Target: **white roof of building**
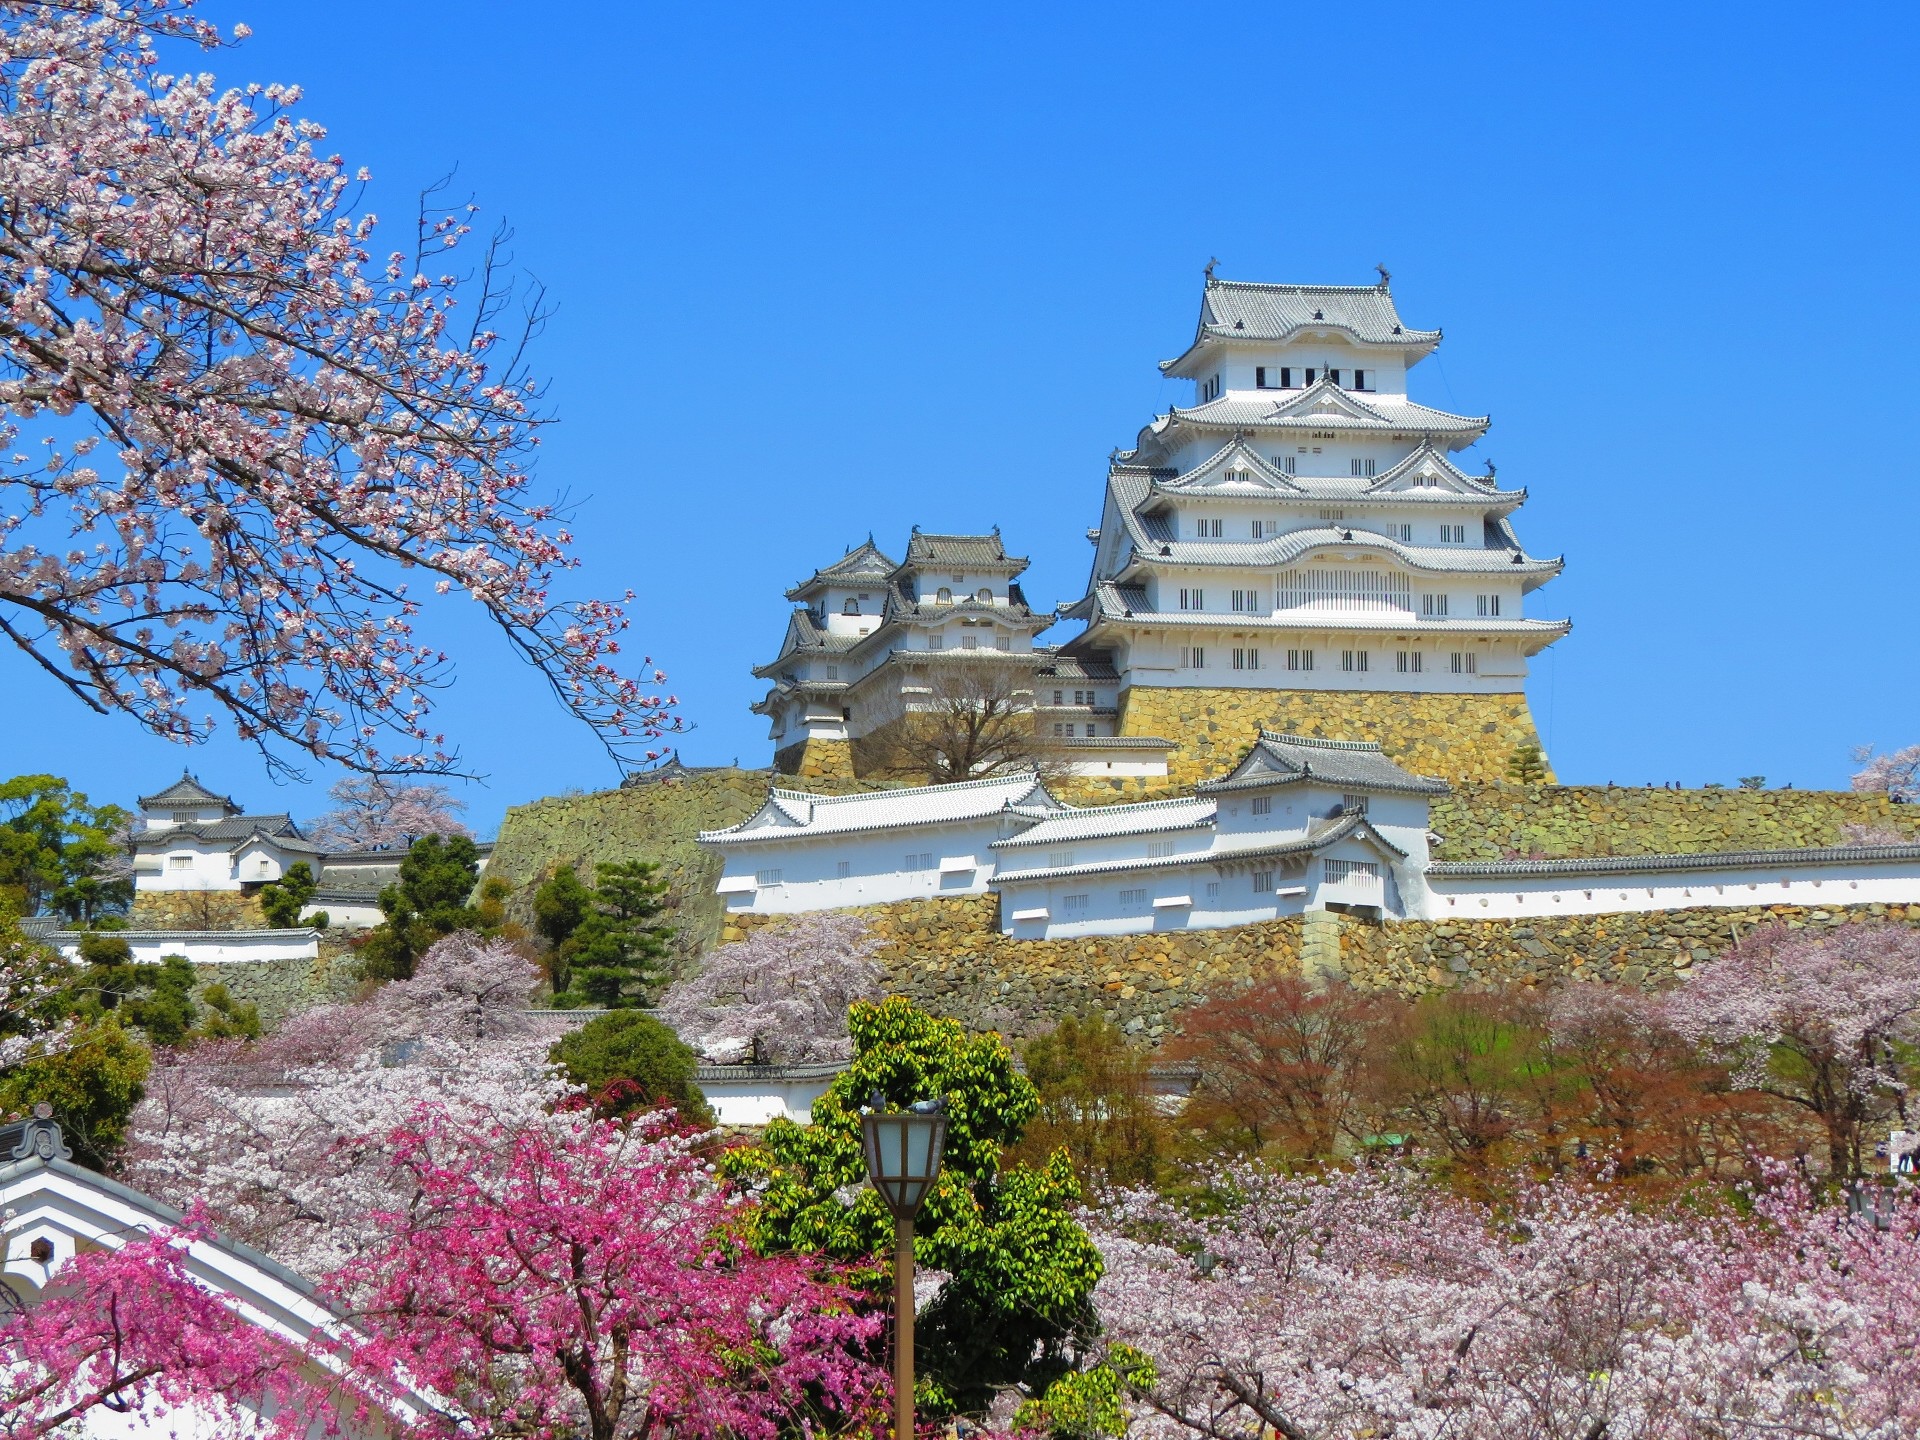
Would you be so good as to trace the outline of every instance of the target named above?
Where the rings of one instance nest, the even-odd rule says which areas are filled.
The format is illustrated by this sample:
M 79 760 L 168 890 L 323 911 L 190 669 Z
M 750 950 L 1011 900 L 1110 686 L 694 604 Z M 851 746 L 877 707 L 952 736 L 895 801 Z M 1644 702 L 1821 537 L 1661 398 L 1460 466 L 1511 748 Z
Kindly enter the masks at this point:
M 1051 811 L 1060 807 L 1034 771 L 1022 772 L 948 784 L 835 796 L 773 788 L 759 811 L 733 827 L 699 834 L 699 844 L 719 846 L 783 841 L 985 819 L 1017 807 L 1027 810 Z
M 1208 279 L 1194 341 L 1180 357 L 1162 363 L 1159 369 L 1168 374 L 1182 374 L 1187 361 L 1211 342 L 1258 341 L 1285 342 L 1305 332 L 1339 331 L 1358 343 L 1411 348 L 1425 355 L 1442 338 L 1439 330 L 1413 330 L 1404 325 L 1386 282 L 1368 286 L 1333 286 L 1274 284 Z
M 1571 621 L 1505 617 L 1424 617 L 1405 612 L 1333 612 L 1307 608 L 1263 614 L 1211 611 L 1162 611 L 1154 609 L 1143 586 L 1105 583 L 1060 613 L 1063 618 L 1124 625 L 1134 623 L 1233 632 L 1270 631 L 1288 633 L 1318 633 L 1345 631 L 1424 635 L 1469 634 L 1515 636 L 1546 641 L 1568 634 Z M 1088 639 L 1085 633 L 1070 643 L 1078 646 Z
M 1390 857 L 1405 858 L 1407 852 L 1384 837 L 1362 813 L 1352 813 L 1314 820 L 1304 834 L 1277 838 L 1257 834 L 1217 836 L 1209 849 L 1164 856 L 1102 860 L 1081 864 L 998 870 L 989 883 L 989 887 L 1110 874 L 1165 870 L 1202 866 L 1237 867 L 1254 865 L 1262 861 L 1290 861 L 1303 864 L 1311 856 L 1348 838 L 1364 839 Z
M 1491 424 L 1491 416 L 1459 416 L 1397 396 L 1350 392 L 1324 377 L 1302 391 L 1283 400 L 1232 392 L 1190 408 L 1172 407 L 1141 430 L 1140 451 L 1164 450 L 1169 431 L 1184 425 L 1223 429 L 1340 430 L 1443 436 L 1458 441 L 1480 437 Z
M 1202 782 L 1195 788 L 1202 794 L 1270 787 L 1274 785 L 1309 782 L 1344 791 L 1430 795 L 1447 794 L 1450 787 L 1442 780 L 1413 774 L 1385 755 L 1380 743 L 1323 739 L 1262 730 L 1258 740 L 1227 776 Z
M 1077 841 L 1209 827 L 1215 821 L 1216 803 L 1207 797 L 1183 796 L 1166 799 L 1109 806 L 1063 808 L 1015 836 L 993 842 L 993 849 L 1065 844 Z

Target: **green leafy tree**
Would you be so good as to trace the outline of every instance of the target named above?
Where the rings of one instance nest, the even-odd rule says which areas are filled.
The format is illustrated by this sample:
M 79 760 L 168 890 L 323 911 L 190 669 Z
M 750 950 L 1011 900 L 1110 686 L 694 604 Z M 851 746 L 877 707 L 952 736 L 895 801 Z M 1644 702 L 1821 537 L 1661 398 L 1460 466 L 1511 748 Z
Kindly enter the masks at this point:
M 1039 1111 L 1040 1097 L 998 1035 L 970 1035 L 955 1021 L 928 1015 L 897 997 L 852 1005 L 849 1022 L 856 1058 L 812 1107 L 812 1124 L 773 1120 L 758 1146 L 729 1153 L 726 1171 L 761 1191 L 752 1238 L 766 1252 L 815 1252 L 847 1263 L 880 1296 L 890 1287 L 893 1222 L 866 1179 L 860 1136 L 860 1108 L 875 1091 L 892 1107 L 943 1096 L 949 1127 L 942 1174 L 915 1227 L 917 1261 L 952 1276 L 915 1328 L 919 1400 L 929 1414 L 983 1411 L 997 1390 L 1019 1383 L 1040 1394 L 1050 1380 L 1073 1369 L 1077 1349 L 1091 1332 L 1090 1294 L 1102 1271 L 1099 1254 L 1072 1215 L 1080 1194 L 1069 1156 L 1057 1151 L 1039 1166 L 1001 1167 L 1001 1156 Z
M 637 1010 L 622 1010 L 597 1017 L 553 1045 L 549 1056 L 574 1083 L 584 1088 L 600 1112 L 618 1116 L 667 1104 L 687 1118 L 704 1125 L 713 1123 L 712 1113 L 694 1080 L 697 1057 L 665 1024 Z
M 301 923 L 301 914 L 317 892 L 317 884 L 309 863 L 302 861 L 291 865 L 281 879 L 267 883 L 258 891 L 258 902 L 271 927 L 280 929 L 297 928 Z
M 129 815 L 117 805 L 94 806 L 59 776 L 38 774 L 18 776 L 0 783 L 0 894 L 19 915 L 36 915 L 48 910 L 84 923 L 125 908 L 131 902 L 132 884 L 122 833 Z
M 1739 789 L 1753 791 L 1764 790 L 1767 778 L 1763 775 L 1751 775 L 1737 778 Z
M 81 969 L 63 984 L 58 1005 L 66 1015 L 91 1023 L 111 1014 L 126 1028 L 139 1031 L 151 1045 L 179 1049 L 205 1038 L 252 1038 L 261 1032 L 256 1006 L 235 1001 L 224 984 L 209 985 L 195 1001 L 198 977 L 187 957 L 169 954 L 156 963 L 134 962 L 126 939 L 111 933 L 87 932 L 80 938 Z
M 466 836 L 429 835 L 413 842 L 399 866 L 398 881 L 382 890 L 377 900 L 384 920 L 369 933 L 362 952 L 367 975 L 382 980 L 410 978 L 419 956 L 437 940 L 457 930 L 479 928 L 479 914 L 471 902 L 478 874 L 479 858 L 475 843 Z
M 1165 1166 L 1172 1139 L 1168 1123 L 1154 1102 L 1147 1055 L 1131 1045 L 1118 1027 L 1097 1016 L 1084 1021 L 1068 1016 L 1054 1031 L 1029 1041 L 1022 1050 L 1027 1074 L 1039 1092 L 1040 1107 L 1013 1153 L 1016 1158 L 1040 1165 L 1056 1149 L 1066 1150 L 1082 1183 L 1093 1189 L 1153 1184 Z
M 617 1009 L 645 1006 L 664 978 L 663 965 L 674 930 L 663 923 L 669 884 L 657 878 L 657 864 L 632 861 L 596 865 L 596 885 L 589 891 L 590 907 L 553 953 L 564 982 L 556 986 L 555 1005 L 561 1008 L 598 1007 Z
M 35 1051 L 0 1075 L 0 1112 L 25 1112 L 38 1103 L 49 1104 L 82 1163 L 104 1171 L 125 1139 L 128 1117 L 144 1096 L 144 1083 L 152 1063 L 149 1047 L 124 1029 L 117 1016 L 77 1024 L 59 1043 Z
M 1542 749 L 1536 742 L 1518 746 L 1510 756 L 1507 767 L 1508 777 L 1521 784 L 1532 785 L 1544 783 L 1548 774 Z

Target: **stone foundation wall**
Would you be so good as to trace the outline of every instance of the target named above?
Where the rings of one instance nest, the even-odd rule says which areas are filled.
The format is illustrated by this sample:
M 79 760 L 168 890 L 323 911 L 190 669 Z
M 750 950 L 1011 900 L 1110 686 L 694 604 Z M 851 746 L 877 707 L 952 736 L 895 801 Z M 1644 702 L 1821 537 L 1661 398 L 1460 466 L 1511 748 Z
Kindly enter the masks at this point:
M 812 779 L 851 779 L 856 775 L 852 742 L 842 740 L 817 740 L 811 739 L 782 748 L 774 754 L 774 768 L 780 775 Z
M 363 984 L 358 959 L 348 945 L 332 937 L 322 936 L 319 955 L 316 960 L 242 962 L 195 966 L 195 971 L 200 987 L 215 983 L 224 984 L 236 1000 L 257 1006 L 264 1028 L 271 1030 L 293 1013 L 322 1004 L 349 1000 Z
M 1357 988 L 1392 991 L 1411 997 L 1433 990 L 1459 988 L 1473 990 L 1569 981 L 1601 981 L 1659 988 L 1685 978 L 1695 965 L 1717 958 L 1740 937 L 1765 924 L 1782 924 L 1797 930 L 1885 920 L 1920 926 L 1920 906 L 1872 905 L 1820 907 L 1787 906 L 1699 909 L 1630 914 L 1556 917 L 1537 921 L 1513 920 L 1366 923 L 1345 917 L 1340 934 L 1340 967 Z
M 136 929 L 235 930 L 271 928 L 255 895 L 234 891 L 136 891 L 129 917 L 129 927 Z
M 1262 728 L 1324 739 L 1378 741 L 1388 755 L 1410 770 L 1457 783 L 1487 783 L 1502 779 L 1517 748 L 1540 743 L 1524 694 L 1469 695 L 1396 692 L 1329 692 L 1134 686 L 1122 696 L 1121 735 L 1160 736 L 1177 744 L 1169 759 L 1169 783 L 1180 787 L 1225 773 L 1244 755 Z
M 1147 1043 L 1156 1044 L 1177 1024 L 1177 1012 L 1206 993 L 1274 971 L 1299 971 L 1301 924 L 1297 916 L 1229 930 L 1165 932 L 1072 940 L 1016 940 L 999 933 L 994 896 L 905 902 L 856 910 L 880 938 L 887 988 L 934 1013 L 955 1017 L 970 1026 L 1021 1038 L 1045 1032 L 1065 1016 L 1100 1014 Z M 721 941 L 743 938 L 749 929 L 781 922 L 782 916 L 727 916 Z
M 1433 858 L 1450 861 L 1714 852 L 1830 846 L 1844 843 L 1843 825 L 1856 825 L 1897 835 L 1920 837 L 1920 806 L 1892 805 L 1885 794 L 1816 791 L 1678 790 L 1592 786 L 1517 785 L 1509 784 L 1463 786 L 1432 805 L 1431 828 L 1444 838 Z

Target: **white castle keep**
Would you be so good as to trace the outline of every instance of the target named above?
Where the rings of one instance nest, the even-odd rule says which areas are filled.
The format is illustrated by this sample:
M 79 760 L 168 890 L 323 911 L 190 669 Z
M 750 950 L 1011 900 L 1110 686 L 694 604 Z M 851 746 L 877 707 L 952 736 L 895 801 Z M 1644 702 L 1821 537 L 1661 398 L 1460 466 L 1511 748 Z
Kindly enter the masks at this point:
M 1191 686 L 1328 691 L 1503 693 L 1520 689 L 1530 657 L 1570 629 L 1567 621 L 1526 618 L 1524 598 L 1560 572 L 1563 561 L 1529 556 L 1510 523 L 1527 492 L 1499 489 L 1493 474 L 1469 475 L 1449 457 L 1485 434 L 1489 418 L 1452 415 L 1410 400 L 1407 374 L 1440 343 L 1440 332 L 1405 327 L 1384 278 L 1368 287 L 1255 284 L 1208 279 L 1195 340 L 1161 372 L 1195 382 L 1196 405 L 1171 408 L 1142 429 L 1133 449 L 1112 456 L 1088 593 L 1061 614 L 1087 623 L 1063 654 L 1108 657 L 1125 688 Z

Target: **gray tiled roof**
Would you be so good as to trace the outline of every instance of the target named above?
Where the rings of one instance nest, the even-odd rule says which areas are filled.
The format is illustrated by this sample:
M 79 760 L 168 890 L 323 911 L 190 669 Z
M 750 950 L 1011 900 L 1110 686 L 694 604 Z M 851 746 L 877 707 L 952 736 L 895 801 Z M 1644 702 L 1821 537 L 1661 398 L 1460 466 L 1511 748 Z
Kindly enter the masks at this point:
M 788 627 L 780 649 L 773 660 L 753 669 L 751 673 L 760 678 L 771 678 L 779 668 L 797 655 L 835 655 L 845 653 L 859 644 L 864 637 L 853 635 L 834 635 L 817 623 L 812 610 L 802 607 L 790 613 Z
M 155 794 L 139 796 L 136 803 L 142 810 L 175 807 L 196 807 L 218 805 L 237 811 L 241 808 L 230 797 L 220 796 L 207 789 L 191 774 L 184 772 L 179 780 Z
M 985 535 L 957 535 L 931 534 L 914 531 L 901 570 L 931 570 L 943 567 L 957 567 L 965 571 L 1020 573 L 1028 566 L 1027 558 L 1008 556 L 998 532 Z
M 1802 849 L 1734 851 L 1717 853 L 1589 857 L 1552 860 L 1508 860 L 1484 862 L 1441 862 L 1430 865 L 1426 873 L 1432 879 L 1518 878 L 1593 875 L 1629 875 L 1725 869 L 1767 869 L 1792 866 L 1819 866 L 1920 861 L 1920 843 L 1907 844 L 1819 847 Z
M 994 841 L 991 848 L 1000 849 L 1064 844 L 1080 841 L 1210 827 L 1215 821 L 1216 803 L 1207 797 L 1183 796 L 1166 799 L 1108 806 L 1066 808 L 1016 836 Z
M 1163 362 L 1160 369 L 1171 372 L 1196 347 L 1210 339 L 1286 341 L 1303 330 L 1338 328 L 1363 343 L 1430 349 L 1441 337 L 1440 330 L 1414 330 L 1404 326 L 1388 286 L 1313 286 L 1210 280 L 1205 290 L 1194 343 L 1179 359 Z
M 864 543 L 852 549 L 838 561 L 815 572 L 811 577 L 785 592 L 788 599 L 793 600 L 829 585 L 841 587 L 883 583 L 897 567 L 897 563 L 880 551 L 870 536 Z
M 1558 637 L 1570 632 L 1572 622 L 1511 617 L 1492 618 L 1462 617 L 1434 618 L 1416 616 L 1409 612 L 1330 614 L 1323 612 L 1306 615 L 1285 611 L 1263 615 L 1212 611 L 1156 611 L 1149 602 L 1144 587 L 1106 582 L 1062 612 L 1062 618 L 1111 621 L 1150 620 L 1155 624 L 1238 631 L 1263 630 L 1322 633 L 1350 631 L 1435 634 L 1491 634 Z M 1068 643 L 1079 645 L 1084 635 Z
M 1221 428 L 1346 429 L 1455 436 L 1483 434 L 1490 423 L 1490 416 L 1460 416 L 1402 398 L 1354 394 L 1328 381 L 1318 381 L 1314 387 L 1289 400 L 1249 399 L 1231 393 L 1190 408 L 1172 407 L 1166 416 L 1157 417 L 1144 432 L 1160 438 L 1174 423 Z
M 320 855 L 323 851 L 303 838 L 287 813 L 237 815 L 213 821 L 188 821 L 146 831 L 134 837 L 135 848 L 162 849 L 171 844 L 174 837 L 187 836 L 236 848 L 258 834 L 287 851 Z
M 1070 683 L 1096 683 L 1117 681 L 1118 675 L 1109 655 L 1097 654 L 1082 656 L 1071 656 L 1053 652 L 1037 652 L 1036 657 L 1043 662 L 1036 672 L 1037 680 L 1049 680 Z
M 1262 730 L 1259 739 L 1228 776 L 1200 783 L 1195 790 L 1202 794 L 1267 787 L 1271 785 L 1310 782 L 1355 792 L 1442 795 L 1451 789 L 1443 780 L 1414 774 L 1384 755 L 1379 743 L 1304 737 Z

